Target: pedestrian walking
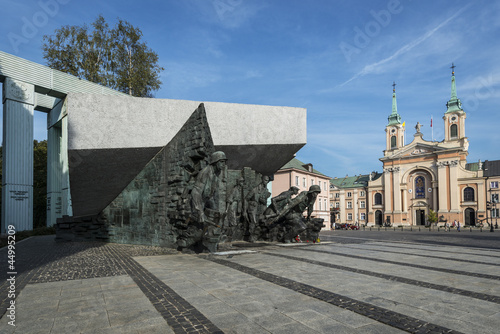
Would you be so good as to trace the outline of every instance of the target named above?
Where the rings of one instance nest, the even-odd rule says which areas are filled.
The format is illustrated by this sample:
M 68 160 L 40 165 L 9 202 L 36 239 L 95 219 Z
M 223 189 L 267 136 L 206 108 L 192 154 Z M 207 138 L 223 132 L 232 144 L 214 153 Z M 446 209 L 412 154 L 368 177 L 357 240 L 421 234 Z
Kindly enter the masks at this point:
M 457 231 L 460 232 L 460 223 L 458 220 L 457 227 Z

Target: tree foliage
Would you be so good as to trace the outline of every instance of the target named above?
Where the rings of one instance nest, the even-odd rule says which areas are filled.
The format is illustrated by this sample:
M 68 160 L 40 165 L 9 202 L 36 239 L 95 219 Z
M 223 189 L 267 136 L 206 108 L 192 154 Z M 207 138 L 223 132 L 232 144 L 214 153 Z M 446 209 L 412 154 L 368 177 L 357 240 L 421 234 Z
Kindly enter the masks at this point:
M 41 141 L 34 140 L 34 167 L 33 190 L 33 227 L 36 228 L 46 226 L 47 200 L 47 140 Z
M 431 209 L 430 209 L 428 214 L 427 219 L 429 223 L 436 223 L 438 220 L 438 214 L 434 211 Z
M 158 64 L 158 55 L 147 46 L 141 39 L 143 35 L 139 28 L 132 26 L 129 22 L 119 19 L 114 28 L 110 28 L 104 17 L 100 16 L 91 25 L 90 29 L 87 25 L 79 26 L 64 26 L 56 30 L 54 35 L 44 36 L 43 53 L 49 67 L 71 74 L 77 77 L 91 81 L 117 90 L 133 96 L 144 97 L 153 97 L 153 92 L 161 88 L 160 73 L 165 69 Z

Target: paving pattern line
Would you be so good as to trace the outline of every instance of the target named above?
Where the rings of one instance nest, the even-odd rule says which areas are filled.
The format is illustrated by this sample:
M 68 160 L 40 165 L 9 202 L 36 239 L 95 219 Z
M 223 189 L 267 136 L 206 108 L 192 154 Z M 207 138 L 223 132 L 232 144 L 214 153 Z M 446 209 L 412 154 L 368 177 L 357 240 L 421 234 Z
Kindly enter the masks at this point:
M 411 245 L 416 245 L 438 247 L 458 247 L 462 249 L 467 249 L 477 251 L 486 251 L 491 252 L 500 253 L 500 249 L 487 247 L 479 247 L 465 246 L 454 244 L 440 244 L 435 241 L 434 242 L 430 241 L 426 243 L 420 243 L 408 241 L 384 240 L 367 238 L 357 237 L 349 237 L 333 235 L 325 235 L 321 236 L 322 241 L 323 240 L 333 241 L 334 238 L 357 240 L 366 240 L 367 242 L 382 243 L 393 243 Z
M 448 286 L 425 282 L 392 275 L 384 274 L 366 270 L 353 268 L 345 266 L 337 265 L 325 262 L 308 259 L 294 256 L 267 252 L 260 252 L 263 254 L 308 263 L 330 268 L 342 270 L 384 279 L 396 282 L 442 291 L 454 294 L 473 298 L 494 303 L 500 304 L 500 296 L 498 296 L 481 293 L 455 288 Z
M 201 256 L 199 257 L 218 264 L 223 265 L 291 290 L 322 301 L 341 308 L 351 311 L 382 323 L 410 333 L 442 333 L 459 334 L 461 332 L 414 318 L 391 310 L 341 295 L 303 283 L 265 272 L 230 261 L 210 256 Z
M 443 259 L 445 260 L 461 262 L 467 263 L 480 264 L 495 266 L 500 266 L 500 264 L 488 262 L 477 261 L 464 259 L 445 257 L 432 255 L 412 254 L 407 253 L 403 252 L 393 251 L 389 251 L 371 248 L 364 248 L 343 244 L 342 247 L 345 248 L 364 250 L 369 250 L 370 252 L 374 251 L 375 252 L 380 252 L 394 254 L 398 254 L 415 256 L 429 258 Z M 401 248 L 400 246 L 388 245 L 380 245 L 383 247 L 397 248 Z M 419 249 L 422 250 L 424 250 L 431 251 L 427 249 Z M 489 256 L 487 255 L 478 255 L 481 256 Z M 420 248 L 410 248 L 413 249 L 418 249 Z
M 451 269 L 431 267 L 427 266 L 407 263 L 389 260 L 379 259 L 368 257 L 331 251 L 320 250 L 316 249 L 309 249 L 309 247 L 305 247 L 300 249 L 302 250 L 312 252 L 322 253 L 341 256 L 347 257 L 378 262 L 398 265 L 416 268 L 435 271 L 455 274 L 468 276 L 489 279 L 496 280 L 500 280 L 500 276 L 486 274 L 480 273 L 475 273 L 456 270 Z
M 134 281 L 155 307 L 175 333 L 191 333 L 224 334 L 221 330 L 193 306 L 157 277 L 148 271 L 132 258 L 123 253 L 111 246 L 106 249 L 114 257 L 121 258 L 123 267 L 127 273 Z

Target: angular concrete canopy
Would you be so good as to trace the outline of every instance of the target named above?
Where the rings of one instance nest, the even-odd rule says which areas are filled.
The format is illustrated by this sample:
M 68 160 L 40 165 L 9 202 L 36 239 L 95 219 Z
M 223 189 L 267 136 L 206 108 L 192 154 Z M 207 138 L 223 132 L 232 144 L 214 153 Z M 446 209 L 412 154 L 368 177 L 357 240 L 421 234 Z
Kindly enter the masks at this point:
M 74 216 L 92 215 L 100 212 L 112 201 L 159 151 L 172 139 L 202 101 L 157 99 L 75 93 L 69 93 L 66 100 L 66 110 L 68 122 L 68 143 L 70 186 Z M 224 151 L 228 158 L 228 168 L 233 169 L 249 167 L 263 174 L 270 175 L 290 160 L 299 149 L 306 144 L 306 109 L 300 108 L 254 105 L 212 102 L 204 102 L 215 149 Z

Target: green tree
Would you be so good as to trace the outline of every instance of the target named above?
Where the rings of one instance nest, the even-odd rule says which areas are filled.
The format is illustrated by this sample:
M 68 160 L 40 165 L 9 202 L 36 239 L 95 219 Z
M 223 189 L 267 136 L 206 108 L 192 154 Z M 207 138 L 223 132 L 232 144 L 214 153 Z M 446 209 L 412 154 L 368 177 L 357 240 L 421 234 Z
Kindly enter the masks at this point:
M 46 226 L 47 194 L 47 140 L 39 142 L 35 139 L 34 144 L 34 167 L 33 190 L 33 227 L 36 228 Z
M 49 67 L 53 68 L 96 83 L 115 89 L 133 96 L 144 97 L 153 97 L 153 92 L 161 88 L 160 73 L 165 69 L 158 64 L 159 56 L 146 45 L 141 39 L 143 35 L 140 29 L 133 26 L 128 22 L 119 19 L 115 27 L 111 29 L 103 17 L 99 16 L 92 24 L 90 29 L 87 25 L 79 26 L 64 26 L 56 30 L 54 35 L 43 37 L 44 42 L 42 46 L 43 56 L 46 60 Z
M 430 224 L 437 223 L 438 219 L 438 216 L 436 212 L 431 209 L 430 209 L 428 214 L 427 219 Z

